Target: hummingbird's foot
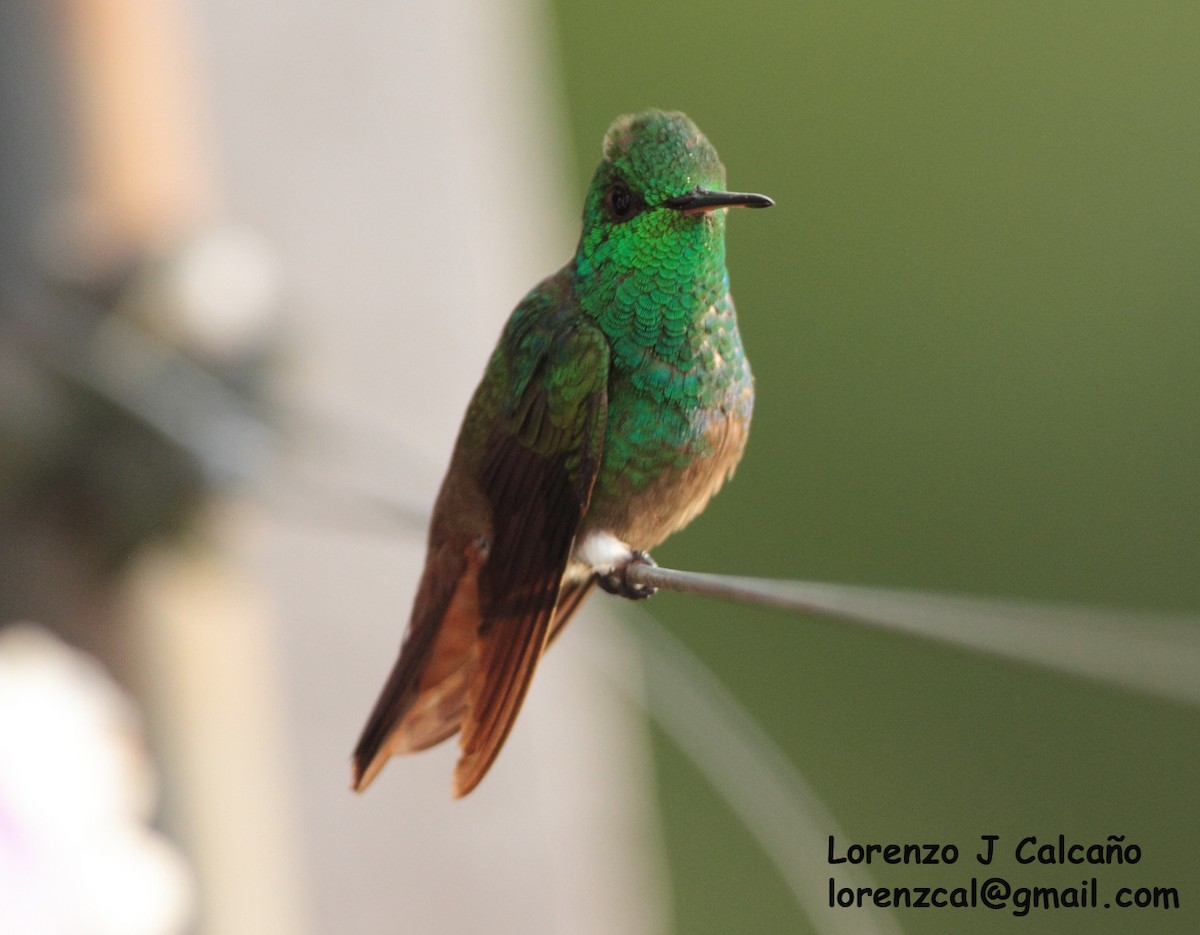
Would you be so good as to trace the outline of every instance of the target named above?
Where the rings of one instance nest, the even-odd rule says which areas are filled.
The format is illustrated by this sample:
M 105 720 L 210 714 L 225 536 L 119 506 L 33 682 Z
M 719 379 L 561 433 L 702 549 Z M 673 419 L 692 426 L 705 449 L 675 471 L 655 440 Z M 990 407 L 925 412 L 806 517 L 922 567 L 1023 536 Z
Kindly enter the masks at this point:
M 610 573 L 600 576 L 598 580 L 599 586 L 609 593 L 632 600 L 646 599 L 656 593 L 657 587 L 635 584 L 629 581 L 627 573 L 630 566 L 639 565 L 658 567 L 655 561 L 644 551 L 634 549 L 629 560 L 613 569 Z

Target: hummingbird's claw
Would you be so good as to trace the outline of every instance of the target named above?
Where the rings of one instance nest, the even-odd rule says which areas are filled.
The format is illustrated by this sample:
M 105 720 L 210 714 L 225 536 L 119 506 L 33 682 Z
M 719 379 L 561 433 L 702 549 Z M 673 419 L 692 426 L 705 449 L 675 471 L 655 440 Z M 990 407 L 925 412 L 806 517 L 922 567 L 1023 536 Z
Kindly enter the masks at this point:
M 635 565 L 642 565 L 657 567 L 656 563 L 645 551 L 634 550 L 629 560 L 606 575 L 601 575 L 598 579 L 599 586 L 609 593 L 632 600 L 641 600 L 649 597 L 656 593 L 657 588 L 652 586 L 632 584 L 628 579 L 627 572 L 629 567 Z

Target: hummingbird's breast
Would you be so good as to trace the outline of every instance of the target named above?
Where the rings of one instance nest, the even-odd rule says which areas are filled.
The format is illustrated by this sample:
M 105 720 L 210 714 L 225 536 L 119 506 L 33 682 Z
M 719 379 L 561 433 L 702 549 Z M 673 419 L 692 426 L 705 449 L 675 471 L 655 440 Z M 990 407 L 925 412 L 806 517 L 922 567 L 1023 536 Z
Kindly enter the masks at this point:
M 603 455 L 589 510 L 581 531 L 605 530 L 637 549 L 648 550 L 692 520 L 733 472 L 743 453 L 753 409 L 753 378 L 740 341 L 732 300 L 726 292 L 695 319 L 683 352 L 666 358 L 650 349 L 628 366 L 614 354 Z

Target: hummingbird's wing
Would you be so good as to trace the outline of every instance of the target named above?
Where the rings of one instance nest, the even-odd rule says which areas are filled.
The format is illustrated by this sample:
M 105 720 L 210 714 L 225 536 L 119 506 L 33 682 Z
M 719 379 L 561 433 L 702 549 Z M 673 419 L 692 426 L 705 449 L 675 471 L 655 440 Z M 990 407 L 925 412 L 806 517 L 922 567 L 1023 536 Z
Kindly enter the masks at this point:
M 467 703 L 461 726 L 461 757 L 455 772 L 454 794 L 465 795 L 480 781 L 496 757 L 520 709 L 537 662 L 549 638 L 576 532 L 588 507 L 600 462 L 607 413 L 608 343 L 603 333 L 587 319 L 575 317 L 509 334 L 508 358 L 515 369 L 502 425 L 490 437 L 481 463 L 479 486 L 491 506 L 493 534 L 479 578 L 482 617 L 478 662 L 467 689 Z M 588 589 L 580 584 L 570 586 L 570 613 Z

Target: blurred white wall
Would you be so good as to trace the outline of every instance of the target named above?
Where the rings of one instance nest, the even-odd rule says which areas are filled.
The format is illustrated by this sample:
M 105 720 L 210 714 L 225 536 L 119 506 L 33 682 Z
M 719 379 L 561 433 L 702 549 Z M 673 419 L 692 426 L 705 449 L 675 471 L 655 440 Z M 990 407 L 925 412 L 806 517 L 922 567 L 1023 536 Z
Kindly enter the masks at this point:
M 355 445 L 340 435 L 302 439 L 328 461 L 349 464 L 355 483 L 421 509 L 429 506 L 465 405 L 509 310 L 536 281 L 562 264 L 574 249 L 581 192 L 568 185 L 551 40 L 539 9 L 532 2 L 315 2 L 191 0 L 210 92 L 228 215 L 256 226 L 277 249 L 285 295 L 287 339 L 286 395 L 349 426 Z M 239 555 L 269 581 L 272 627 L 267 644 L 281 664 L 285 732 L 280 773 L 295 785 L 281 800 L 294 814 L 303 907 L 312 932 L 659 932 L 670 926 L 645 724 L 602 685 L 587 660 L 590 652 L 636 654 L 589 633 L 589 607 L 541 666 L 518 726 L 485 783 L 463 802 L 450 801 L 449 781 L 457 749 L 453 743 L 416 757 L 394 760 L 364 797 L 348 792 L 349 753 L 400 642 L 423 554 L 423 529 L 382 534 L 343 529 L 286 511 L 271 513 L 261 540 L 243 542 Z

